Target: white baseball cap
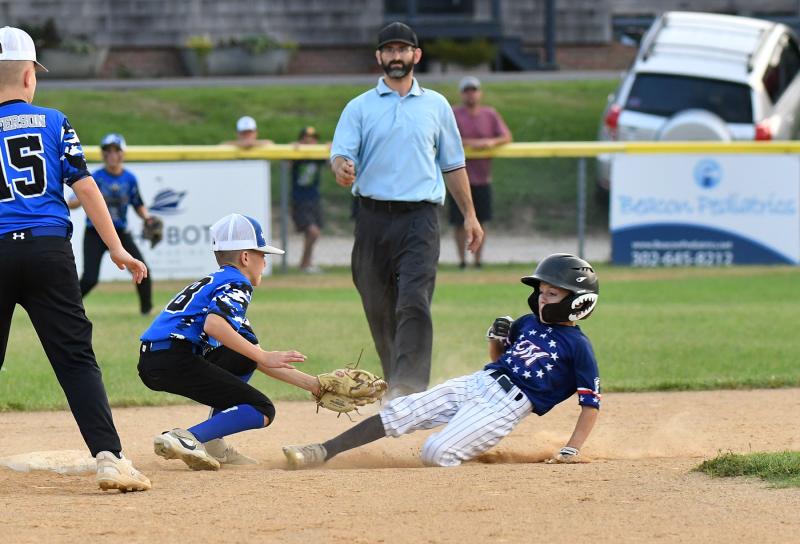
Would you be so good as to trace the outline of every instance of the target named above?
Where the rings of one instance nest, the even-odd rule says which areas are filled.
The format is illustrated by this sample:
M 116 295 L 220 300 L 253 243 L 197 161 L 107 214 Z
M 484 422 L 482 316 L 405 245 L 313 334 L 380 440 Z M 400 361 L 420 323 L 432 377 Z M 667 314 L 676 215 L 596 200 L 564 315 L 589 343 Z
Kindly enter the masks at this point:
M 256 122 L 254 118 L 249 116 L 244 116 L 239 118 L 236 124 L 236 128 L 237 132 L 250 131 L 256 130 L 257 126 Z
M 117 147 L 124 152 L 126 149 L 126 142 L 124 138 L 121 134 L 114 133 L 110 133 L 103 137 L 100 143 L 101 150 L 105 148 L 112 145 Z
M 283 250 L 267 245 L 263 230 L 258 221 L 251 217 L 233 213 L 222 218 L 210 227 L 212 242 L 212 251 L 247 250 L 255 250 L 265 253 L 281 255 L 285 253 Z
M 0 29 L 0 61 L 34 61 L 37 71 L 48 71 L 44 66 L 37 61 L 35 45 L 32 38 L 28 33 L 21 29 L 13 27 L 6 26 Z
M 481 85 L 480 81 L 477 77 L 471 76 L 466 76 L 462 78 L 459 84 L 459 91 L 462 92 L 469 88 L 480 89 Z

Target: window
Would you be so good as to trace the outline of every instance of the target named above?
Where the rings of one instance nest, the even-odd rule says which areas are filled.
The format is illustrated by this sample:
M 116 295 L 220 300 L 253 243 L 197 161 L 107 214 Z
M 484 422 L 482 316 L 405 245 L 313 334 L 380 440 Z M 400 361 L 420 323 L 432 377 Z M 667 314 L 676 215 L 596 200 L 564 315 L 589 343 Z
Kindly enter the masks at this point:
M 753 123 L 751 90 L 747 85 L 719 80 L 664 74 L 641 73 L 636 78 L 624 109 L 666 117 L 670 117 L 681 111 L 689 109 L 703 109 L 714 113 L 728 123 Z

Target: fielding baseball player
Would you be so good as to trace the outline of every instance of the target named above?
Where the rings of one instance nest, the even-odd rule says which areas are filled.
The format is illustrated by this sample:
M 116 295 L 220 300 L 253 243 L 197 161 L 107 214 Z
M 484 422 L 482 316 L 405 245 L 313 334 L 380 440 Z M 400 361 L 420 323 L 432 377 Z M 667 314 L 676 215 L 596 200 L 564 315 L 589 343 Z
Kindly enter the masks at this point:
M 347 368 L 312 376 L 295 369 L 291 363 L 305 361 L 305 356 L 296 351 L 263 351 L 245 315 L 251 299 L 253 287 L 260 284 L 265 265 L 266 254 L 283 254 L 282 250 L 267 245 L 261 226 L 255 219 L 238 214 L 230 214 L 211 226 L 212 247 L 220 269 L 189 285 L 176 295 L 143 334 L 138 368 L 141 379 L 150 389 L 182 395 L 212 408 L 208 420 L 187 429 L 177 428 L 155 437 L 154 448 L 156 454 L 167 459 L 180 459 L 194 470 L 218 470 L 222 464 L 237 465 L 257 463 L 227 443 L 222 437 L 247 430 L 266 427 L 275 419 L 275 408 L 270 399 L 247 383 L 255 370 L 311 392 L 318 406 L 341 413 L 345 413 L 380 399 L 387 387 L 386 382 L 366 370 Z
M 95 171 L 92 175 L 102 193 L 112 218 L 115 228 L 124 248 L 136 258 L 143 261 L 143 257 L 128 228 L 128 207 L 132 206 L 135 211 L 146 223 L 156 219 L 150 216 L 140 194 L 136 177 L 123 167 L 124 155 L 126 147 L 125 139 L 121 135 L 112 133 L 105 136 L 99 144 L 103 155 L 104 167 Z M 83 272 L 80 280 L 81 294 L 85 297 L 98 283 L 101 260 L 106 248 L 91 220 L 87 217 L 83 243 Z M 148 315 L 152 308 L 152 287 L 151 278 L 147 276 L 137 287 L 141 314 Z M 68 206 L 72 209 L 79 207 L 81 203 L 76 199 L 68 201 Z
M 67 398 L 71 410 L 89 449 L 97 461 L 97 482 L 102 489 L 137 491 L 150 489 L 150 481 L 122 456 L 120 441 L 114 425 L 102 379 L 91 345 L 92 326 L 85 314 L 70 240 L 72 228 L 64 195 L 64 185 L 71 187 L 84 207 L 116 266 L 129 269 L 138 284 L 147 274 L 146 266 L 127 252 L 119 240 L 102 195 L 87 169 L 81 143 L 63 112 L 31 105 L 36 89 L 36 70 L 46 70 L 36 60 L 36 51 L 31 37 L 21 29 L 4 26 L 0 31 L 0 258 L 0 367 L 4 360 L 13 311 L 18 303 L 26 310 Z
M 445 426 L 427 439 L 421 453 L 423 463 L 434 466 L 456 466 L 487 451 L 513 430 L 519 422 L 532 412 L 541 416 L 576 392 L 581 409 L 574 432 L 568 442 L 550 461 L 567 463 L 579 461 L 579 451 L 594 426 L 600 405 L 600 392 L 598 368 L 591 344 L 575 322 L 592 314 L 598 298 L 599 286 L 596 274 L 588 262 L 569 254 L 553 254 L 542 260 L 532 275 L 521 278 L 522 283 L 534 287 L 528 301 L 532 312 L 513 321 L 510 317 L 497 318 L 487 333 L 491 362 L 474 374 L 452 379 L 429 390 L 395 399 L 377 414 L 327 442 L 300 446 L 285 446 L 283 450 L 291 469 L 295 469 L 319 465 L 342 452 L 387 436 L 398 436 L 418 430 Z

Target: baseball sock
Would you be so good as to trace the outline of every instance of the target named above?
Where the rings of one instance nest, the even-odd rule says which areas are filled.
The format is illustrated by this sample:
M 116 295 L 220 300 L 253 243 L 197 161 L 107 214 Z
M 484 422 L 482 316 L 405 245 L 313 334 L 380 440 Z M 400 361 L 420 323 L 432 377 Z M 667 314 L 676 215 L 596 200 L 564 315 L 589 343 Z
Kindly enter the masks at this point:
M 252 406 L 246 404 L 242 404 L 222 411 L 205 421 L 188 429 L 200 442 L 204 443 L 210 440 L 222 437 L 247 430 L 260 428 L 264 428 L 264 415 Z
M 326 461 L 340 453 L 374 441 L 386 436 L 385 430 L 380 415 L 378 414 L 370 417 L 353 427 L 323 444 L 326 451 Z

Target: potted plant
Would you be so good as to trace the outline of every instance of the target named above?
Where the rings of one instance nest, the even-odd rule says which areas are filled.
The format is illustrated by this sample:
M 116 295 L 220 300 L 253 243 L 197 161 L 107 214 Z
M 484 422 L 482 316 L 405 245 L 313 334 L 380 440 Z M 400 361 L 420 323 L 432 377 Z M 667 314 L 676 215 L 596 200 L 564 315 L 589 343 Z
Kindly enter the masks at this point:
M 425 44 L 423 48 L 424 53 L 428 60 L 428 68 L 430 72 L 447 72 L 450 67 L 462 72 L 473 71 L 489 71 L 490 64 L 495 60 L 497 53 L 497 46 L 485 39 L 476 39 L 465 41 L 459 41 L 451 39 L 437 39 Z
M 189 74 L 193 76 L 204 76 L 209 74 L 208 64 L 209 64 L 208 58 L 214 46 L 209 35 L 200 35 L 190 36 L 186 41 L 184 49 L 181 52 L 182 58 Z
M 250 35 L 242 38 L 223 41 L 214 46 L 208 37 L 193 37 L 188 41 L 185 56 L 187 69 L 191 75 L 253 75 L 286 73 L 292 52 L 297 47 L 291 43 L 280 42 L 267 35 Z
M 48 19 L 42 26 L 22 24 L 20 25 L 33 39 L 37 47 L 37 58 L 49 70 L 44 77 L 63 78 L 80 78 L 95 77 L 104 63 L 108 53 L 108 47 L 98 47 L 85 36 L 79 35 L 62 38 L 57 29 L 52 19 Z

